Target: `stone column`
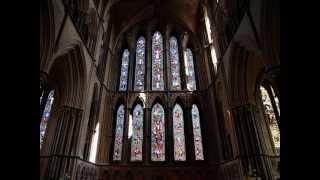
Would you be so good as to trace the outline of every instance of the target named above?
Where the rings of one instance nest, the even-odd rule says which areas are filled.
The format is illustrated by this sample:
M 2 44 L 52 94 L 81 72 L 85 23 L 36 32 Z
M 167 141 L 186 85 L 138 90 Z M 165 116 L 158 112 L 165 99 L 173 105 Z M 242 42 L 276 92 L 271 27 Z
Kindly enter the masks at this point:
M 242 166 L 243 172 L 246 176 L 247 175 L 257 174 L 260 178 L 265 179 L 273 179 L 272 172 L 272 168 L 270 158 L 265 156 L 263 146 L 262 146 L 264 139 L 261 139 L 261 129 L 258 129 L 257 125 L 259 120 L 257 113 L 257 106 L 250 104 L 245 104 L 247 105 L 242 105 L 238 107 L 234 107 L 232 110 L 234 115 L 236 132 L 237 137 L 239 145 L 239 154 Z
M 80 126 L 82 119 L 83 110 L 71 107 L 65 106 L 59 110 L 57 118 L 57 125 L 55 129 L 52 146 L 50 153 L 50 157 L 48 161 L 48 165 L 46 169 L 48 171 L 44 172 L 44 179 L 58 179 L 66 175 L 72 176 L 75 172 L 75 163 L 76 159 L 79 149 L 76 148 L 79 142 Z

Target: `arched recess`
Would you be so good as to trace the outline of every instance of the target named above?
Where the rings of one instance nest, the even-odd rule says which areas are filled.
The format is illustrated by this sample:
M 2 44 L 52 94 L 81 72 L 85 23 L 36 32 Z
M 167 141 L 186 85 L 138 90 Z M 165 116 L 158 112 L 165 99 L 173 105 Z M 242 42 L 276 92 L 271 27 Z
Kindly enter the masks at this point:
M 50 0 L 48 1 L 40 1 L 40 48 L 41 46 L 40 53 L 40 69 L 43 69 L 45 64 L 47 60 L 51 58 L 53 52 L 55 39 L 55 27 L 54 22 L 53 7 L 51 2 Z
M 51 113 L 51 117 L 47 127 L 46 140 L 44 141 L 43 152 L 48 154 L 49 146 L 54 144 L 57 139 L 53 139 L 54 134 L 57 133 L 58 136 L 64 136 L 56 129 L 57 123 L 68 123 L 67 121 L 62 120 L 73 113 L 78 114 L 72 118 L 78 118 L 75 123 L 77 124 L 81 122 L 81 116 L 85 94 L 86 84 L 86 69 L 84 61 L 81 50 L 78 46 L 73 46 L 75 47 L 69 49 L 65 54 L 61 55 L 54 59 L 51 67 L 49 71 L 48 79 L 48 83 L 55 92 L 55 101 L 52 108 Z M 50 147 L 51 148 L 60 148 L 56 146 L 57 147 Z
M 59 105 L 63 105 L 72 107 L 81 108 L 83 107 L 83 98 L 85 94 L 86 86 L 87 70 L 84 57 L 83 52 L 79 44 L 78 44 L 66 50 L 67 52 L 62 55 L 58 56 L 53 62 L 50 67 L 49 74 L 49 78 L 52 83 L 56 88 L 57 93 L 59 96 Z
M 240 156 L 255 157 L 253 158 L 241 158 L 241 162 L 243 167 L 243 172 L 248 175 L 252 169 L 256 171 L 257 175 L 263 179 L 270 179 L 274 172 L 272 164 L 273 163 L 273 159 L 269 149 L 270 139 L 266 138 L 268 133 L 268 126 L 266 125 L 264 116 L 257 99 L 257 93 L 258 89 L 257 83 L 257 79 L 261 79 L 262 74 L 266 73 L 266 69 L 263 62 L 267 61 L 264 57 L 253 51 L 246 50 L 246 49 L 238 44 L 235 44 L 232 51 L 230 62 L 227 72 L 230 71 L 230 103 L 232 110 L 236 135 L 238 143 L 239 152 Z M 254 154 L 260 154 L 259 156 L 255 156 Z

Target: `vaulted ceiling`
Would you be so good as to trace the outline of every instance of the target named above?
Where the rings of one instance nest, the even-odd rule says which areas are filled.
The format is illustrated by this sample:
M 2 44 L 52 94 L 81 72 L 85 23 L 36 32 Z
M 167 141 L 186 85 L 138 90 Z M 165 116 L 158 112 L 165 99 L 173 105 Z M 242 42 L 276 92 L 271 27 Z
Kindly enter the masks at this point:
M 186 30 L 190 31 L 194 33 L 198 31 L 201 15 L 199 6 L 201 0 L 121 0 L 114 2 L 110 10 L 111 16 L 117 33 L 123 32 L 125 30 L 129 29 L 138 23 L 149 20 L 153 20 L 157 22 L 157 24 L 161 26 L 170 23 L 174 24 L 178 24 L 186 28 Z

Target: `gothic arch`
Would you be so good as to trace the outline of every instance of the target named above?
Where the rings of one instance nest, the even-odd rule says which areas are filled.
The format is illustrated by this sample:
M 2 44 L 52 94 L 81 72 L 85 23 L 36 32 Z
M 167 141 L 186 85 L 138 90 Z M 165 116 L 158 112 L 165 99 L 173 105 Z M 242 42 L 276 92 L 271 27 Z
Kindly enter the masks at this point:
M 85 92 L 86 86 L 86 68 L 84 60 L 82 51 L 79 45 L 76 45 L 71 48 L 64 54 L 60 56 L 53 60 L 51 67 L 50 65 L 49 77 L 49 81 L 52 83 L 56 90 L 58 99 L 57 100 L 57 104 L 70 106 L 71 107 L 81 108 L 82 110 L 85 95 L 86 91 Z

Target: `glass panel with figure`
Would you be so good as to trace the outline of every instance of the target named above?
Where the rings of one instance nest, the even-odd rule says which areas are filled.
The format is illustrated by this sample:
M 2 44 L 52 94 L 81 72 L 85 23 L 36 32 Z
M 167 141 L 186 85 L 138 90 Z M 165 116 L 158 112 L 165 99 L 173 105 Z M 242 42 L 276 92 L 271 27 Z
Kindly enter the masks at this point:
M 164 80 L 163 73 L 164 69 L 163 64 L 163 38 L 159 31 L 155 32 L 152 38 L 152 90 L 164 90 Z
M 185 64 L 185 70 L 186 78 L 187 88 L 189 91 L 193 91 L 196 90 L 196 85 L 195 74 L 194 67 L 193 56 L 192 52 L 188 47 L 187 50 L 185 52 L 185 56 L 184 60 Z
M 142 159 L 142 154 L 143 136 L 143 109 L 141 105 L 139 104 L 137 104 L 134 109 L 133 112 L 132 130 L 131 145 L 131 161 L 141 161 Z
M 198 160 L 204 160 L 203 150 L 202 137 L 201 133 L 200 118 L 198 107 L 194 104 L 192 106 L 192 117 L 193 131 L 194 141 L 195 155 L 195 159 Z
M 260 89 L 262 101 L 264 108 L 265 113 L 268 118 L 268 123 L 271 133 L 272 138 L 276 152 L 277 153 L 279 154 L 280 152 L 280 131 L 278 125 L 273 107 L 271 101 L 268 91 L 262 86 L 260 86 Z
M 144 85 L 145 67 L 145 39 L 144 37 L 140 37 L 137 42 L 136 53 L 136 59 L 135 76 L 135 81 L 134 90 L 144 91 Z
M 124 105 L 120 105 L 117 111 L 116 121 L 115 134 L 114 145 L 113 156 L 113 160 L 121 160 L 122 150 L 123 137 L 124 119 L 125 116 Z
M 173 112 L 173 128 L 174 146 L 174 159 L 177 161 L 185 161 L 186 159 L 185 143 L 184 126 L 183 111 L 180 105 L 178 104 L 177 103 L 174 107 Z
M 154 161 L 165 161 L 165 131 L 164 110 L 162 106 L 158 103 L 154 105 L 152 109 L 151 120 L 151 160 Z
M 171 37 L 169 41 L 169 55 L 171 66 L 171 74 L 172 82 L 171 86 L 172 90 L 181 90 L 181 85 L 180 70 L 180 66 L 178 49 L 178 45 L 177 40 L 175 37 Z
M 126 91 L 127 89 L 128 74 L 129 60 L 129 53 L 128 49 L 125 49 L 123 53 L 122 57 L 121 72 L 120 77 L 119 90 L 122 91 Z

